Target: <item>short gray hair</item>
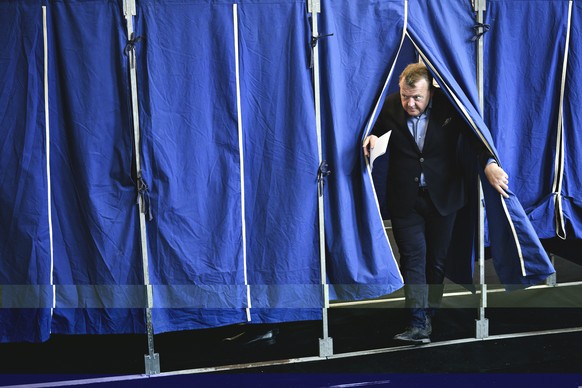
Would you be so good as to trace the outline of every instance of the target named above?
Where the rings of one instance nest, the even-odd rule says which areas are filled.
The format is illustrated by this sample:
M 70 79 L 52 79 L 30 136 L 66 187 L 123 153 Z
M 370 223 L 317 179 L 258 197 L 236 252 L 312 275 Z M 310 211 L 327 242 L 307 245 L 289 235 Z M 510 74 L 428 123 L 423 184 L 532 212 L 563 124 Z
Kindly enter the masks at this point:
M 420 63 L 414 63 L 407 65 L 399 77 L 399 83 L 404 82 L 405 85 L 412 87 L 417 82 L 422 79 L 426 80 L 430 88 L 434 87 L 433 86 L 433 77 L 424 64 Z

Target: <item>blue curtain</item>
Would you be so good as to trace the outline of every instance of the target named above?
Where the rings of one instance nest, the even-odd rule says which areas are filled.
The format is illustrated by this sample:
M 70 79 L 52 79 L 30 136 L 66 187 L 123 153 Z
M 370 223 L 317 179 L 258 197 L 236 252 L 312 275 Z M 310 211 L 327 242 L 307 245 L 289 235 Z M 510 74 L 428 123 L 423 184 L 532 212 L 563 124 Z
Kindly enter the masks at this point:
M 47 159 L 46 147 L 43 63 L 43 19 L 40 1 L 2 1 L 0 5 L 0 129 L 2 140 L 0 154 L 0 283 L 0 341 L 6 342 L 16 339 L 23 341 L 44 341 L 50 334 L 50 308 L 52 304 L 50 249 L 48 206 Z
M 144 17 L 138 25 L 145 42 L 139 53 L 144 151 L 144 175 L 150 190 L 153 220 L 147 224 L 155 296 L 154 325 L 157 331 L 206 327 L 246 321 L 245 307 L 251 307 L 251 323 L 320 318 L 321 311 L 317 214 L 317 153 L 311 77 L 309 67 L 309 37 L 304 5 L 293 1 L 263 2 L 241 2 L 235 10 L 230 2 L 189 1 L 178 4 L 141 1 L 138 13 Z M 239 146 L 235 65 L 234 16 L 238 17 L 242 151 Z M 195 309 L 169 307 L 190 307 L 188 293 L 206 296 L 193 302 Z M 250 301 L 248 306 L 245 276 L 249 285 Z M 246 243 L 246 263 L 242 245 Z M 244 189 L 244 226 L 242 195 Z M 241 151 L 244 167 L 241 173 Z
M 241 93 L 245 165 L 247 239 L 247 251 L 254 319 L 268 322 L 304 319 L 320 319 L 322 303 L 317 202 L 317 179 L 318 161 L 312 78 L 310 68 L 310 25 L 306 16 L 307 8 L 303 2 L 287 1 L 272 2 L 246 1 L 239 4 L 240 16 L 239 25 L 241 56 Z M 275 28 L 284 24 L 286 28 Z
M 334 34 L 329 37 L 320 39 L 322 107 L 324 158 L 328 162 L 331 173 L 325 180 L 325 223 L 329 281 L 332 286 L 332 297 L 339 299 L 355 299 L 363 297 L 375 297 L 395 291 L 403 285 L 392 250 L 387 239 L 372 185 L 372 179 L 366 168 L 361 146 L 365 131 L 392 65 L 395 60 L 403 33 L 403 1 L 324 1 L 322 5 L 321 35 Z
M 238 153 L 231 8 L 226 4 L 211 6 L 206 2 L 187 1 L 176 4 L 153 1 L 140 1 L 136 34 L 144 39 L 137 47 L 139 86 L 144 178 L 150 190 L 151 218 L 147 223 L 151 281 L 154 286 L 154 329 L 159 332 L 234 323 L 244 320 L 245 297 L 241 231 L 240 180 Z M 205 299 L 197 298 L 202 291 Z
M 572 239 L 582 239 L 582 155 L 579 151 L 582 140 L 582 134 L 578 127 L 582 120 L 582 113 L 580 108 L 582 104 L 582 95 L 580 85 L 582 85 L 582 78 L 579 71 L 582 67 L 582 4 L 578 1 L 573 3 L 570 39 L 569 55 L 567 65 L 564 106 L 563 131 L 564 152 L 563 181 L 561 192 L 563 213 L 565 221 L 566 237 Z M 578 254 L 572 256 L 578 262 L 582 262 Z
M 500 157 L 510 177 L 510 186 L 520 200 L 538 235 L 542 238 L 554 237 L 556 233 L 554 217 L 556 194 L 553 189 L 556 150 L 560 91 L 568 17 L 568 1 L 521 1 L 493 0 L 488 2 L 485 22 L 491 27 L 484 36 L 485 52 L 485 117 L 497 142 Z M 552 20 L 552 23 L 542 23 L 538 20 Z
M 127 62 L 124 52 L 126 39 L 121 2 L 101 0 L 88 2 L 80 1 L 55 1 L 48 4 L 49 97 L 51 138 L 52 221 L 54 238 L 54 281 L 57 292 L 57 301 L 52 324 L 53 333 L 75 334 L 131 333 L 144 331 L 143 295 L 139 233 L 136 200 L 136 183 L 132 175 L 132 153 L 133 145 Z

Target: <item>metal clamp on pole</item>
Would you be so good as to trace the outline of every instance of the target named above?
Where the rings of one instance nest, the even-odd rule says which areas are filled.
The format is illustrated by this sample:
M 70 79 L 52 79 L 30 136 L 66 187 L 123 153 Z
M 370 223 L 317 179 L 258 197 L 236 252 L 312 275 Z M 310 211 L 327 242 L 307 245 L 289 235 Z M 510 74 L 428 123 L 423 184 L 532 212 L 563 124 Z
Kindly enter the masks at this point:
M 313 70 L 314 64 L 314 52 L 317 46 L 319 40 L 322 38 L 333 36 L 333 32 L 329 34 L 325 34 L 317 36 L 312 36 L 311 41 L 311 58 L 309 68 Z
M 475 12 L 479 12 L 479 11 L 483 12 L 486 11 L 486 0 L 472 0 L 472 5 Z
M 308 13 L 315 14 L 320 13 L 321 11 L 321 1 L 319 0 L 309 0 L 307 6 L 308 4 Z
M 325 184 L 325 178 L 331 174 L 331 172 L 329 169 L 328 163 L 324 160 L 322 160 L 319 166 L 318 171 L 317 177 L 318 185 L 318 194 L 319 196 L 323 196 L 323 188 Z

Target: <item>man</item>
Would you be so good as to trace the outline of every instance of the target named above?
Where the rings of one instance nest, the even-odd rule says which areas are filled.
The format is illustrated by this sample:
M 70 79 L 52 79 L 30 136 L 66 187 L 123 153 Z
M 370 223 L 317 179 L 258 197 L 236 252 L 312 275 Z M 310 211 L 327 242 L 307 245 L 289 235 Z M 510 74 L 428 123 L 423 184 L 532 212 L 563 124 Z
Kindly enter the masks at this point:
M 394 339 L 414 343 L 428 343 L 432 329 L 431 318 L 442 299 L 445 270 L 444 266 L 457 211 L 466 204 L 462 170 L 458 156 L 459 141 L 461 136 L 472 146 L 490 184 L 503 196 L 507 198 L 508 177 L 504 170 L 498 166 L 489 150 L 473 134 L 443 92 L 433 86 L 433 77 L 423 64 L 409 64 L 399 77 L 400 92 L 388 96 L 370 136 L 363 141 L 364 154 L 368 157 L 379 136 L 392 130 L 389 146 L 389 161 L 387 197 L 394 236 L 400 255 L 400 267 L 404 279 L 406 305 L 411 314 L 410 326 L 402 333 L 396 335 Z

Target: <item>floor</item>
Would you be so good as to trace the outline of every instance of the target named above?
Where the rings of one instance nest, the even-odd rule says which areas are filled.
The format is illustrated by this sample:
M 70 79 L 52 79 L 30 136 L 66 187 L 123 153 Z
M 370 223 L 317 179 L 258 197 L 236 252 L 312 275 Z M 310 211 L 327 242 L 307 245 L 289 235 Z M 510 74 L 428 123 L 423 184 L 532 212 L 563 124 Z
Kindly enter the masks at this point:
M 476 339 L 476 320 L 479 316 L 479 296 L 468 292 L 462 287 L 447 282 L 443 304 L 433 324 L 432 344 L 419 346 L 406 346 L 391 339 L 406 323 L 406 312 L 399 294 L 359 304 L 333 304 L 329 311 L 329 334 L 333 342 L 333 357 L 319 357 L 319 339 L 322 335 L 322 323 L 318 321 L 294 322 L 271 325 L 236 325 L 205 330 L 168 333 L 155 336 L 155 350 L 160 359 L 161 375 L 144 376 L 144 356 L 147 352 L 147 337 L 142 335 L 54 336 L 47 342 L 38 344 L 0 344 L 0 386 L 61 386 L 81 383 L 91 386 L 209 386 L 272 387 L 393 386 L 582 387 L 582 267 L 558 257 L 555 263 L 559 284 L 520 291 L 490 290 L 485 316 L 489 335 L 484 339 Z

